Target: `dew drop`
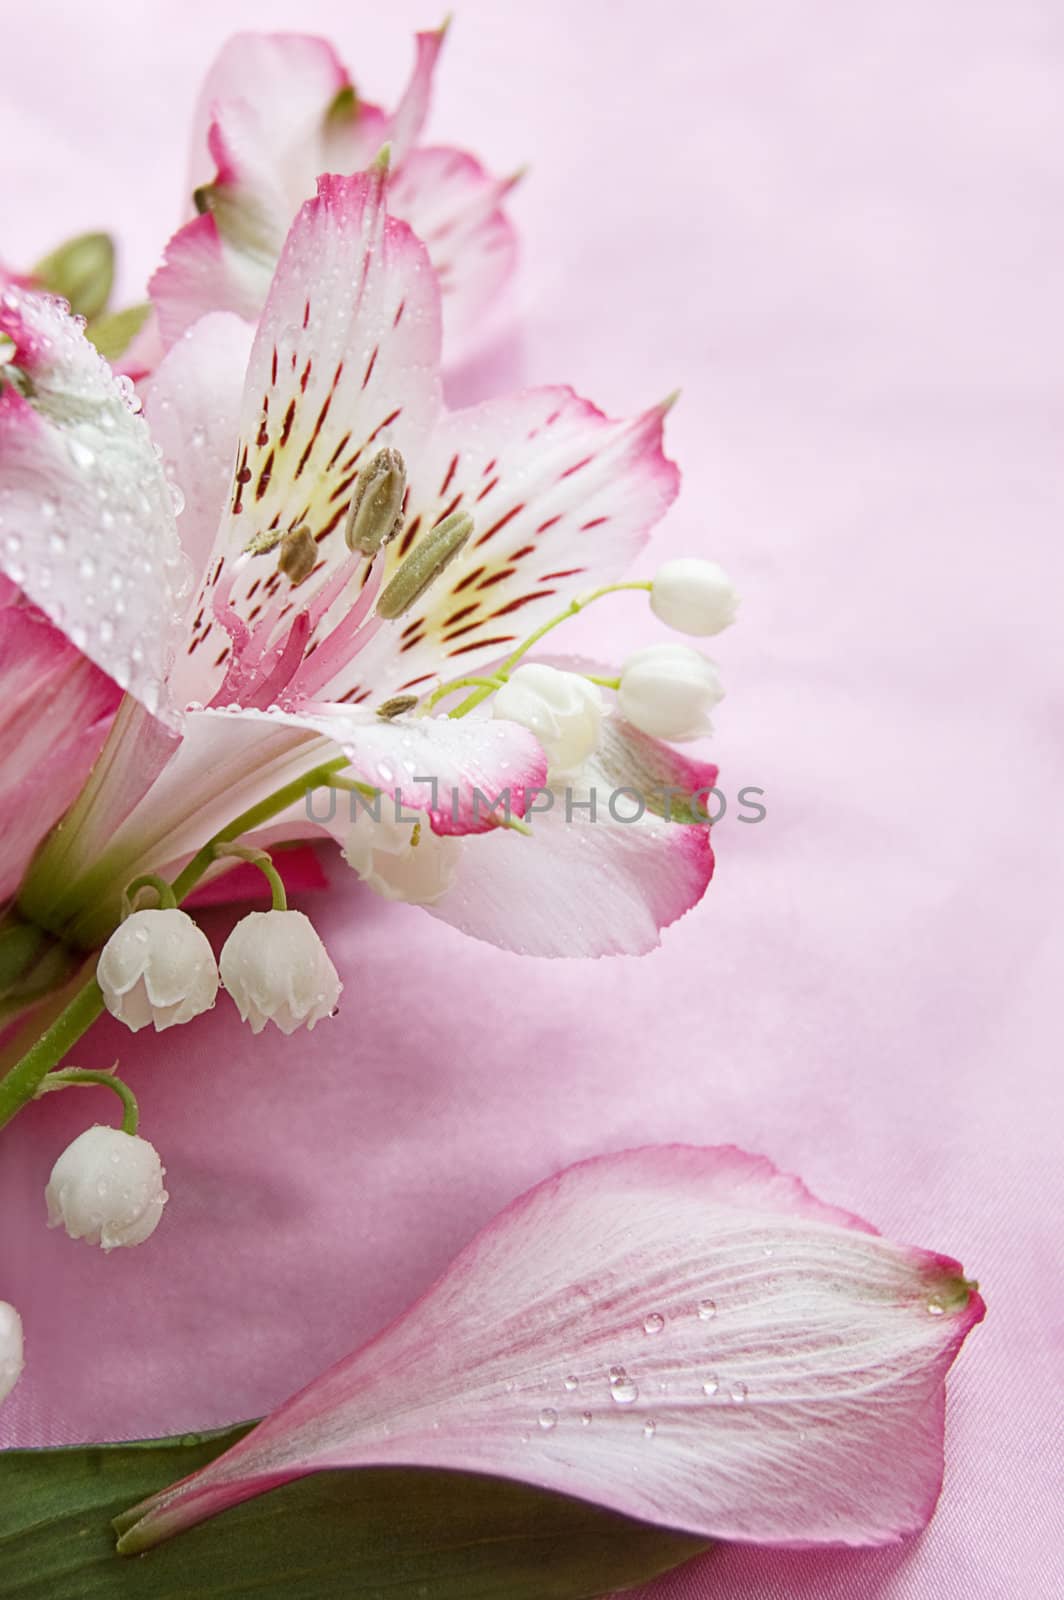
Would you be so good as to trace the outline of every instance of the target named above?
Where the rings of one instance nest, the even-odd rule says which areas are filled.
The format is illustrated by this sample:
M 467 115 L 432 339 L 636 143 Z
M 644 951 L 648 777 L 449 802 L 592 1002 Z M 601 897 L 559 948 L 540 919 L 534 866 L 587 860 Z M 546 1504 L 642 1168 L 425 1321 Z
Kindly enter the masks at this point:
M 615 1379 L 611 1378 L 611 1395 L 614 1402 L 619 1405 L 631 1405 L 638 1399 L 639 1390 L 634 1381 L 623 1373 Z
M 707 1321 L 711 1320 L 717 1315 L 717 1310 L 716 1303 L 711 1299 L 702 1299 L 697 1306 L 697 1314 L 700 1320 Z
M 738 1404 L 744 1403 L 747 1397 L 748 1390 L 746 1383 L 738 1382 L 731 1387 L 730 1394 L 730 1398 L 733 1403 Z
M 708 1396 L 714 1396 L 718 1391 L 720 1386 L 717 1376 L 710 1374 L 702 1384 L 703 1393 Z
M 566 1391 L 572 1393 L 579 1387 L 579 1379 L 574 1375 L 569 1375 L 564 1380 L 564 1387 Z
M 942 1299 L 936 1295 L 929 1298 L 927 1305 L 927 1309 L 928 1313 L 934 1316 L 940 1316 L 944 1314 L 945 1310 L 945 1306 Z
M 581 1425 L 586 1427 L 591 1425 L 592 1420 L 592 1413 L 589 1411 L 584 1411 L 581 1415 Z
M 653 1438 L 657 1430 L 657 1423 L 652 1419 L 648 1419 L 644 1425 L 643 1432 L 645 1437 L 649 1439 Z
M 545 1431 L 553 1430 L 557 1423 L 558 1419 L 557 1412 L 552 1408 L 543 1408 L 539 1414 L 538 1421 L 540 1428 Z
M 661 1313 L 655 1313 L 648 1314 L 644 1320 L 644 1331 L 649 1335 L 660 1333 L 663 1329 L 665 1325 L 665 1320 Z
M 77 438 L 72 437 L 67 440 L 69 454 L 73 462 L 79 469 L 87 471 L 92 468 L 96 460 L 95 454 L 90 448 Z

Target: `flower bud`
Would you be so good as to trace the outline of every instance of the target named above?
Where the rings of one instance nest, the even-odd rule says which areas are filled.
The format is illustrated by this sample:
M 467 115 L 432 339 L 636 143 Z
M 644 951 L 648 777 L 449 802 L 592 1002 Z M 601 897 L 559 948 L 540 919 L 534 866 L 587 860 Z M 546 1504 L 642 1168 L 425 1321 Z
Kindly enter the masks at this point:
M 0 1404 L 11 1391 L 23 1370 L 23 1334 L 21 1320 L 18 1313 L 9 1303 L 0 1301 Z
M 97 976 L 108 1011 L 135 1032 L 152 1022 L 158 1031 L 190 1020 L 214 1006 L 218 985 L 218 970 L 209 941 L 190 916 L 179 909 L 145 909 L 132 913 L 113 933 L 101 953 L 97 966 Z
M 437 902 L 453 885 L 462 851 L 461 841 L 454 837 L 437 835 L 426 820 L 412 823 L 382 815 L 380 822 L 364 811 L 357 816 L 348 833 L 343 852 L 348 863 L 374 891 L 388 899 L 426 905 Z
M 155 1231 L 168 1197 L 163 1185 L 164 1170 L 154 1147 L 144 1139 L 110 1126 L 94 1125 L 78 1136 L 56 1160 L 46 1191 L 49 1228 L 62 1224 L 70 1237 L 99 1245 L 105 1250 L 142 1243 Z
M 579 768 L 597 746 L 603 710 L 602 696 L 597 686 L 581 675 L 545 664 L 529 663 L 518 667 L 493 698 L 493 717 L 515 722 L 529 729 L 543 746 L 552 773 L 567 773 Z
M 235 1002 L 242 1017 L 258 1034 L 270 1020 L 288 1036 L 304 1024 L 311 1030 L 317 1022 L 333 1013 L 343 986 L 322 942 L 309 919 L 299 911 L 275 909 L 247 914 L 231 932 L 222 949 L 219 965 L 222 983 Z
M 676 741 L 693 739 L 713 731 L 708 713 L 723 696 L 724 692 L 715 664 L 693 648 L 677 643 L 664 643 L 636 651 L 625 663 L 622 669 L 618 698 L 620 713 L 634 727 L 654 737 Z
M 693 558 L 680 558 L 664 563 L 653 579 L 650 600 L 652 610 L 667 626 L 687 635 L 698 636 L 715 635 L 734 622 L 739 598 L 725 572 L 717 563 Z

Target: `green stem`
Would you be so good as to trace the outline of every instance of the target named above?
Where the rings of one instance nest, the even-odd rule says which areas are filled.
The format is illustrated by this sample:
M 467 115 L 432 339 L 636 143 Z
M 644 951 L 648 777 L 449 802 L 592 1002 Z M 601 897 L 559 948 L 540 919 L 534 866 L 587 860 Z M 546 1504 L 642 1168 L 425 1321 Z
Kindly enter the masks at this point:
M 233 857 L 246 861 L 260 870 L 270 885 L 272 901 L 272 909 L 284 911 L 288 909 L 286 895 L 282 880 L 267 851 L 233 843 L 216 847 L 215 852 L 216 858 Z
M 620 677 L 604 677 L 591 674 L 582 674 L 586 679 L 594 684 L 613 690 L 618 690 L 621 682 Z
M 122 1131 L 132 1136 L 137 1134 L 139 1122 L 139 1107 L 132 1089 L 114 1073 L 84 1069 L 71 1068 L 47 1073 L 36 1091 L 37 1098 L 48 1092 L 72 1086 L 93 1086 L 98 1085 L 110 1088 L 119 1098 L 123 1105 Z
M 27 1102 L 35 1097 L 42 1081 L 104 1010 L 103 995 L 94 976 L 78 992 L 59 1016 L 23 1057 L 0 1082 L 0 1128 L 6 1125 Z
M 574 599 L 566 609 L 536 630 L 513 652 L 504 661 L 499 669 L 498 678 L 503 681 L 524 655 L 549 632 L 574 616 L 599 599 L 614 593 L 627 590 L 641 590 L 649 592 L 652 586 L 651 580 L 634 580 L 604 586 L 585 596 Z M 462 717 L 477 706 L 493 691 L 489 688 L 479 688 L 448 715 L 453 718 Z
M 460 689 L 468 687 L 482 687 L 493 693 L 501 684 L 504 679 L 468 676 L 453 680 L 438 687 L 423 703 L 419 709 L 421 714 L 427 713 L 441 700 Z
M 33 1099 L 46 1075 L 62 1061 L 66 1054 L 103 1011 L 103 995 L 94 975 L 21 1059 L 0 1080 L 0 1129 L 8 1123 L 29 1100 Z M 349 764 L 342 757 L 316 767 L 233 819 L 198 851 L 169 887 L 175 905 L 183 901 L 215 861 L 217 846 L 230 844 L 241 834 L 263 825 L 316 787 L 326 785 L 334 775 Z
M 158 898 L 159 909 L 175 909 L 176 903 L 171 885 L 157 874 L 147 873 L 136 878 L 126 887 L 125 896 L 131 908 L 138 892 L 145 888 L 153 890 Z

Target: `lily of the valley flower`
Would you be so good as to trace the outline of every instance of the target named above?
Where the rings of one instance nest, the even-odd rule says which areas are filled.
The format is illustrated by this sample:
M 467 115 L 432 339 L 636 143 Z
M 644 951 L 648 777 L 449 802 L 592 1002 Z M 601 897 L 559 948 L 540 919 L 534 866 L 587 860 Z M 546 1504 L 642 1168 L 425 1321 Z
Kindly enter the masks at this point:
M 211 946 L 204 933 L 187 913 L 177 908 L 144 909 L 132 913 L 111 936 L 100 955 L 96 973 L 108 1011 L 134 1032 L 152 1022 L 157 1032 L 188 1021 L 213 1007 L 218 989 L 218 970 Z
M 63 1226 L 70 1237 L 103 1247 L 104 1251 L 145 1242 L 156 1230 L 168 1197 L 163 1185 L 164 1170 L 154 1147 L 145 1139 L 108 1125 L 93 1125 L 76 1138 L 56 1160 L 46 1191 L 49 1227 Z
M 21 1319 L 14 1307 L 7 1302 L 0 1301 L 0 1404 L 7 1397 L 20 1377 L 24 1366 L 24 1354 L 23 1331 Z
M 447 28 L 417 34 L 414 73 L 395 111 L 389 114 L 360 97 L 331 45 L 324 39 L 299 34 L 240 34 L 227 41 L 204 83 L 194 124 L 189 185 L 200 214 L 173 237 L 150 287 L 164 345 L 170 347 L 203 313 L 228 309 L 254 322 L 263 308 L 287 232 L 301 204 L 313 196 L 319 174 L 360 172 L 387 141 L 393 153 L 389 200 L 391 212 L 409 223 L 427 247 L 444 296 L 448 334 L 474 334 L 487 306 L 509 274 L 515 257 L 515 235 L 501 204 L 515 179 L 493 179 L 474 157 L 455 149 L 418 144 L 428 110 L 433 73 Z
M 637 651 L 627 658 L 622 669 L 618 694 L 619 707 L 624 718 L 636 728 L 654 737 L 680 742 L 704 736 L 713 731 L 709 713 L 725 694 L 715 664 L 696 650 L 678 643 L 661 643 Z
M 783 1545 L 888 1543 L 922 1528 L 934 1508 L 942 1478 L 943 1378 L 966 1335 L 983 1314 L 983 1303 L 955 1260 L 889 1242 L 860 1219 L 817 1201 L 799 1181 L 732 1147 L 705 1150 L 676 1146 L 598 1158 L 571 1168 L 517 1200 L 464 1250 L 434 1287 L 383 1333 L 314 1382 L 211 1465 L 118 1518 L 121 1550 L 136 1553 L 257 1493 L 310 1473 L 343 1466 L 424 1465 L 516 1478 L 602 1504 L 634 1517 L 724 1539 Z
M 531 662 L 517 668 L 493 699 L 492 710 L 494 717 L 519 723 L 533 731 L 546 753 L 551 774 L 564 774 L 580 768 L 597 747 L 603 714 L 603 699 L 598 687 L 582 674 L 557 668 L 547 663 Z
M 383 809 L 379 817 L 364 809 L 352 821 L 342 848 L 345 860 L 372 889 L 385 898 L 426 906 L 436 904 L 454 886 L 463 856 L 462 840 L 439 835 L 419 821 L 389 815 Z
M 659 568 L 652 582 L 650 604 L 655 614 L 671 628 L 688 635 L 709 636 L 717 634 L 734 622 L 738 603 L 738 596 L 726 573 L 717 563 L 695 558 L 678 558 L 666 562 Z
M 222 948 L 219 967 L 224 986 L 255 1033 L 260 1033 L 269 1020 L 287 1035 L 304 1026 L 310 1029 L 334 1012 L 343 986 L 320 938 L 309 919 L 302 912 L 276 908 L 269 911 L 248 913 L 233 929 Z
M 676 493 L 676 472 L 661 453 L 662 405 L 627 423 L 611 422 L 567 389 L 541 389 L 448 415 L 440 403 L 440 291 L 422 245 L 385 211 L 385 174 L 381 167 L 352 179 L 325 178 L 291 230 L 257 334 L 224 313 L 203 318 L 165 359 L 145 406 L 162 462 L 122 380 L 116 383 L 57 305 L 10 289 L 0 299 L 0 328 L 16 345 L 15 376 L 0 396 L 0 520 L 21 530 L 19 551 L 0 555 L 12 579 L 151 715 L 124 710 L 85 794 L 39 858 L 20 898 L 26 914 L 78 944 L 95 946 L 114 928 L 121 889 L 140 874 L 175 870 L 221 827 L 327 762 L 346 763 L 351 780 L 398 797 L 438 835 L 477 834 L 491 848 L 503 832 L 490 804 L 504 790 L 518 819 L 545 778 L 545 756 L 531 732 L 510 721 L 393 709 L 497 660 L 581 593 L 621 572 Z M 646 947 L 703 893 L 713 864 L 705 828 L 661 826 L 656 817 L 642 826 L 602 828 L 576 874 L 548 828 L 505 842 L 528 848 L 528 859 L 501 890 L 463 869 L 433 913 L 510 947 L 573 954 Z M 345 536 L 360 489 L 383 451 L 404 466 L 402 523 L 373 555 Z M 275 839 L 316 831 L 299 793 L 273 823 Z M 600 902 L 616 893 L 616 915 L 586 916 L 590 869 Z M 309 572 L 287 552 L 311 539 L 319 553 Z M 449 525 L 462 540 L 436 552 L 434 546 Z M 197 575 L 185 601 L 180 585 L 187 563 Z M 675 758 L 644 752 L 652 769 Z M 613 739 L 611 760 L 632 747 Z M 182 554 L 173 507 L 181 505 Z

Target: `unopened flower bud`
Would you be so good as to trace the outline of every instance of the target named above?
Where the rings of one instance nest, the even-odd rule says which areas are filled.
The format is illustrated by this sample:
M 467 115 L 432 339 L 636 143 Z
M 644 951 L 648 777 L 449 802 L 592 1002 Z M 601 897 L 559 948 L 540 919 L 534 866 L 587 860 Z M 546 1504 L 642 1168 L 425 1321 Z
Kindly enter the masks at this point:
M 377 600 L 376 612 L 390 621 L 402 615 L 425 593 L 464 546 L 473 532 L 475 522 L 469 513 L 457 510 L 423 535 L 400 565 Z
M 453 885 L 462 851 L 461 841 L 451 836 L 436 835 L 427 820 L 411 823 L 385 815 L 378 820 L 363 810 L 354 821 L 347 835 L 343 854 L 348 863 L 374 891 L 388 899 L 426 905 L 437 902 Z
M 22 1323 L 18 1313 L 9 1303 L 0 1301 L 0 1404 L 14 1387 L 23 1369 L 24 1364 Z
M 285 533 L 282 539 L 278 560 L 278 570 L 288 578 L 293 587 L 300 585 L 311 573 L 318 559 L 318 548 L 310 528 L 304 524 Z
M 156 1230 L 168 1197 L 163 1185 L 164 1171 L 157 1151 L 147 1140 L 111 1126 L 94 1125 L 77 1137 L 57 1159 L 46 1190 L 49 1228 L 63 1225 L 69 1236 L 101 1247 L 105 1250 L 142 1243 Z
M 664 563 L 653 579 L 650 600 L 652 610 L 668 626 L 679 632 L 693 636 L 713 636 L 734 622 L 739 597 L 725 572 L 717 563 L 694 558 L 679 558 Z
M 360 473 L 353 493 L 345 529 L 345 540 L 349 549 L 371 556 L 400 529 L 406 485 L 406 470 L 402 454 L 395 448 L 385 447 L 378 451 Z
M 650 646 L 634 653 L 623 665 L 618 694 L 619 708 L 623 717 L 636 728 L 655 737 L 676 741 L 694 739 L 712 731 L 709 712 L 723 696 L 724 692 L 715 664 L 693 648 L 676 642 Z
M 541 663 L 528 663 L 517 668 L 495 695 L 493 703 L 493 717 L 515 722 L 529 729 L 544 748 L 552 774 L 569 773 L 579 768 L 597 746 L 603 711 L 602 697 L 599 688 L 582 675 Z
M 218 970 L 209 941 L 190 916 L 180 909 L 142 909 L 131 914 L 114 932 L 102 950 L 97 966 L 97 976 L 108 1011 L 135 1032 L 153 1022 L 157 1032 L 190 1020 L 214 1006 L 218 985 Z
M 334 1011 L 343 986 L 320 938 L 309 919 L 299 911 L 275 909 L 248 914 L 236 925 L 223 946 L 219 963 L 222 983 L 255 1033 L 260 1033 L 269 1020 L 287 1035 L 304 1025 L 309 1029 Z

